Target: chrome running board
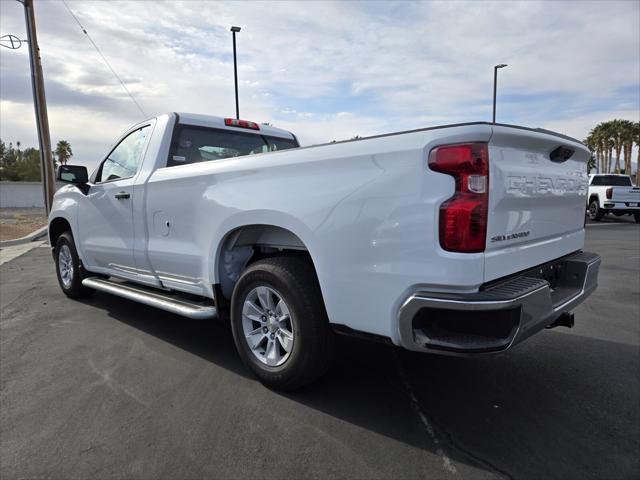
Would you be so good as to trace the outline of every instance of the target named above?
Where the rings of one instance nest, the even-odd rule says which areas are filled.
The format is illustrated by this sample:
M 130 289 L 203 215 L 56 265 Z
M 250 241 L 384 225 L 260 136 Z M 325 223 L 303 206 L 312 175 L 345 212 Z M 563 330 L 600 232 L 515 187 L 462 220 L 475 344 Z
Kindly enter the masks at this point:
M 167 311 L 175 314 L 194 319 L 207 319 L 217 317 L 216 306 L 196 302 L 181 298 L 176 298 L 172 295 L 164 294 L 159 291 L 154 291 L 143 287 L 133 286 L 98 277 L 89 277 L 82 281 L 83 286 L 108 293 Z

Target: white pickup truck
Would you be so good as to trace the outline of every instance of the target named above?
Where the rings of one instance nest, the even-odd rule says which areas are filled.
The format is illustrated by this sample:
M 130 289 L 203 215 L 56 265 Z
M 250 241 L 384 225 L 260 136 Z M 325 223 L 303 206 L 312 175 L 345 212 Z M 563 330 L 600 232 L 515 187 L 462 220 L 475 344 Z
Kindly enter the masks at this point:
M 589 177 L 588 200 L 588 210 L 590 219 L 594 221 L 600 221 L 606 214 L 611 213 L 617 216 L 629 215 L 633 215 L 636 223 L 640 223 L 640 187 L 634 186 L 629 175 L 617 174 L 591 174 Z
M 572 310 L 596 288 L 600 256 L 583 251 L 589 150 L 576 140 L 546 131 L 486 123 L 471 123 L 415 130 L 299 149 L 295 135 L 282 130 L 241 120 L 173 113 L 156 117 L 128 129 L 90 177 L 85 167 L 61 165 L 57 178 L 70 183 L 56 193 L 49 221 L 49 236 L 60 286 L 67 297 L 79 298 L 100 290 L 194 319 L 217 317 L 230 320 L 237 349 L 244 363 L 269 387 L 292 390 L 314 380 L 330 366 L 335 333 L 365 336 L 416 351 L 463 355 L 504 351 L 544 328 L 573 325 Z

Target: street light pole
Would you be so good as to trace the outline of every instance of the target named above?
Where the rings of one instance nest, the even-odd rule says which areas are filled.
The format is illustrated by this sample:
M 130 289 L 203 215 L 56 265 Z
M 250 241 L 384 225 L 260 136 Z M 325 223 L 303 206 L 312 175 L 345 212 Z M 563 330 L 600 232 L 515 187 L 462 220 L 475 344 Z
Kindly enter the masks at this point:
M 492 121 L 495 125 L 496 121 L 496 108 L 497 86 L 497 73 L 498 69 L 503 68 L 509 66 L 506 64 L 499 64 L 494 66 L 494 74 L 493 95 L 493 119 Z
M 51 207 L 55 189 L 54 176 L 54 170 L 51 147 L 51 143 L 45 93 L 43 75 L 37 40 L 33 0 L 19 0 L 24 6 L 30 61 L 31 76 L 40 152 L 42 181 L 43 185 L 45 210 L 48 217 Z
M 236 114 L 236 119 L 239 119 L 239 111 L 238 88 L 237 66 L 236 51 L 236 33 L 241 31 L 241 27 L 235 26 L 231 26 L 231 30 L 233 38 L 233 48 L 234 70 L 235 92 Z

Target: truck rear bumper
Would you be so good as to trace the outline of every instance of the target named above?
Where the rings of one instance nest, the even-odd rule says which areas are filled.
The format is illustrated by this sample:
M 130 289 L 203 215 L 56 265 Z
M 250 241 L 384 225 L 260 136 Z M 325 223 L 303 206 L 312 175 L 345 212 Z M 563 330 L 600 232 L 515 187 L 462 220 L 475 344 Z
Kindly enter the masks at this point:
M 621 202 L 605 201 L 603 204 L 603 209 L 607 211 L 618 211 L 624 213 L 640 213 L 640 203 L 636 202 Z
M 409 350 L 459 354 L 487 353 L 503 351 L 519 343 L 565 316 L 595 290 L 601 258 L 596 254 L 581 251 L 509 278 L 488 284 L 479 292 L 465 295 L 433 293 L 418 291 L 409 296 L 400 309 L 398 320 L 401 345 Z

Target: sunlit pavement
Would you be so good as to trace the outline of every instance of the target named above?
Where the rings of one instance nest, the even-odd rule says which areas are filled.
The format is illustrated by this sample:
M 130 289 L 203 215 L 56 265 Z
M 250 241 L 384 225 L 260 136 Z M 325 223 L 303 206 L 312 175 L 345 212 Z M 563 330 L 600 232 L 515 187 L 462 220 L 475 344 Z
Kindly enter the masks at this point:
M 587 227 L 587 249 L 603 255 L 599 290 L 576 311 L 576 327 L 544 331 L 505 355 L 468 359 L 409 353 L 382 345 L 341 338 L 338 363 L 323 380 L 300 392 L 285 395 L 267 390 L 246 372 L 236 354 L 229 328 L 221 323 L 188 320 L 101 293 L 86 302 L 68 301 L 58 289 L 50 251 L 37 247 L 0 266 L 0 478 L 47 478 L 304 478 L 321 477 L 378 478 L 637 478 L 640 473 L 640 228 L 631 217 L 613 218 Z

